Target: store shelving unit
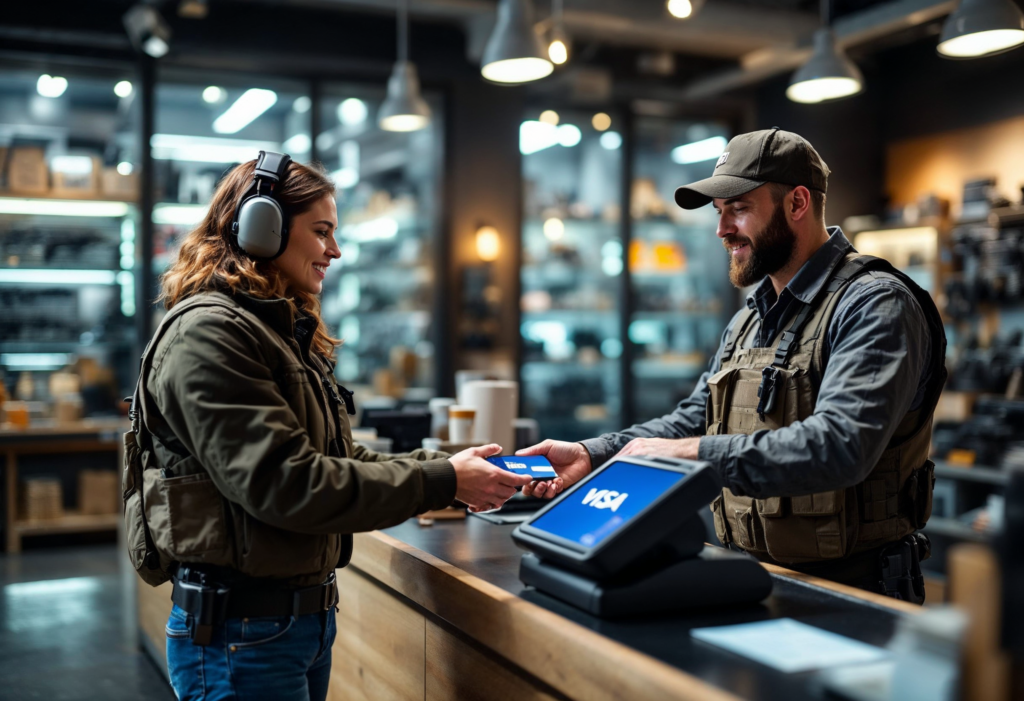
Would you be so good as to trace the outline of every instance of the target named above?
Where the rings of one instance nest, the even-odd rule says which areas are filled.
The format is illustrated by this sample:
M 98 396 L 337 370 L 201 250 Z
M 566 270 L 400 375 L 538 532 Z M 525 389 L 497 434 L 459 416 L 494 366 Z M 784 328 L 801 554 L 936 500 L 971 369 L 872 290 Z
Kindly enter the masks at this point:
M 88 72 L 68 71 L 66 92 L 52 99 L 37 94 L 38 71 L 10 66 L 0 72 L 0 152 L 3 170 L 0 174 L 0 373 L 6 374 L 9 386 L 23 371 L 34 374 L 37 400 L 47 400 L 45 375 L 81 357 L 89 357 L 114 374 L 109 381 L 111 396 L 122 396 L 134 380 L 135 251 L 138 210 L 134 147 L 137 138 L 132 95 L 117 96 L 113 89 L 118 81 L 131 76 L 131 66 L 111 67 Z M 114 399 L 106 398 L 85 408 L 95 411 L 115 412 Z
M 621 363 L 623 350 L 621 319 L 624 259 L 621 195 L 622 160 L 621 137 L 612 145 L 604 135 L 622 125 L 601 132 L 590 124 L 590 114 L 574 111 L 561 111 L 558 125 L 540 122 L 536 114 L 528 114 L 521 136 L 525 197 L 523 210 L 520 324 L 522 342 L 520 371 L 523 414 L 538 420 L 543 435 L 569 440 L 585 438 L 618 428 L 623 417 Z
M 524 414 L 539 419 L 542 436 L 571 440 L 590 437 L 666 413 L 694 388 L 739 300 L 728 279 L 728 262 L 715 236 L 714 211 L 681 212 L 672 200 L 675 187 L 710 175 L 717 153 L 694 163 L 679 163 L 671 157 L 674 148 L 689 141 L 728 135 L 726 126 L 694 119 L 659 119 L 626 115 L 615 119 L 608 133 L 590 127 L 590 115 L 567 110 L 560 121 L 580 129 L 580 142 L 570 147 L 555 144 L 532 152 L 543 135 L 542 127 L 524 127 L 523 157 L 525 186 L 521 317 L 522 347 L 521 376 Z
M 723 147 L 729 134 L 726 125 L 702 120 L 641 117 L 634 121 L 633 187 L 630 207 L 632 228 L 629 261 L 633 305 L 630 315 L 629 338 L 632 348 L 631 372 L 633 378 L 631 398 L 634 420 L 643 421 L 665 414 L 690 393 L 718 346 L 723 331 L 736 307 L 739 296 L 728 280 L 728 260 L 714 234 L 718 219 L 712 207 L 689 211 L 679 209 L 674 200 L 674 190 L 680 185 L 710 176 L 717 158 L 714 139 Z M 679 157 L 681 145 L 705 142 L 713 147 L 697 157 Z
M 322 309 L 325 321 L 343 342 L 337 353 L 336 376 L 349 386 L 370 386 L 372 393 L 397 398 L 436 394 L 442 385 L 446 349 L 450 343 L 444 314 L 438 312 L 444 300 L 439 289 L 446 279 L 441 230 L 441 188 L 443 168 L 443 106 L 437 95 L 426 94 L 432 111 L 431 124 L 419 131 L 402 133 L 382 131 L 374 118 L 385 95 L 382 89 L 354 84 L 325 83 L 321 87 L 316 144 L 318 155 L 338 185 L 339 243 L 343 257 L 331 265 L 325 278 Z
M 94 453 L 110 453 L 117 459 L 110 462 L 118 469 L 120 461 L 120 434 L 128 428 L 122 421 L 114 420 L 77 422 L 73 425 L 54 425 L 17 430 L 0 430 L 0 456 L 4 457 L 4 492 L 6 496 L 4 515 L 5 549 L 7 553 L 21 552 L 21 538 L 34 536 L 107 531 L 116 531 L 120 518 L 119 514 L 84 514 L 67 510 L 57 518 L 31 520 L 21 517 L 18 507 L 19 459 L 24 456 Z

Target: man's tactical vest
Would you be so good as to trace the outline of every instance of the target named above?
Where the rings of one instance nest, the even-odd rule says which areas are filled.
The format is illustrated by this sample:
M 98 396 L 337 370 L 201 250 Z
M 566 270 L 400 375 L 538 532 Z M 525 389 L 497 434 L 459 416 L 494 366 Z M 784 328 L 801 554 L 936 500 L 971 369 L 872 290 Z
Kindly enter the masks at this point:
M 931 378 L 921 407 L 904 415 L 887 447 L 865 481 L 853 487 L 794 497 L 749 498 L 737 496 L 727 489 L 712 505 L 717 536 L 726 544 L 732 543 L 760 558 L 789 564 L 840 558 L 900 539 L 925 525 L 931 511 L 934 465 L 929 459 L 933 412 L 946 377 L 944 363 L 946 344 L 941 318 L 930 295 L 884 260 L 851 252 L 835 269 L 812 303 L 803 305 L 786 331 L 779 334 L 770 348 L 745 348 L 757 313 L 749 309 L 738 317 L 721 355 L 721 370 L 708 381 L 707 435 L 746 434 L 784 427 L 812 416 L 824 370 L 823 347 L 831 317 L 853 278 L 869 271 L 884 271 L 897 277 L 912 291 L 925 314 L 931 334 Z

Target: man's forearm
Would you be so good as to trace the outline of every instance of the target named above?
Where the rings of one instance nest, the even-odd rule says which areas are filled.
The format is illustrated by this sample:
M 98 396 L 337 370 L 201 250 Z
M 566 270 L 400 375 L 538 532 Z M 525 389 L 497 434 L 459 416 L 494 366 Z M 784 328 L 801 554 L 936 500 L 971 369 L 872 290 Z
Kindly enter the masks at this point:
M 700 392 L 702 386 L 706 392 L 706 375 L 701 380 L 693 395 L 682 403 L 670 414 L 631 427 L 620 432 L 605 434 L 599 437 L 581 442 L 590 454 L 594 467 L 598 466 L 617 454 L 631 441 L 636 438 L 664 438 L 673 439 L 684 438 L 703 434 L 705 429 L 705 415 L 703 402 L 695 401 L 694 396 Z

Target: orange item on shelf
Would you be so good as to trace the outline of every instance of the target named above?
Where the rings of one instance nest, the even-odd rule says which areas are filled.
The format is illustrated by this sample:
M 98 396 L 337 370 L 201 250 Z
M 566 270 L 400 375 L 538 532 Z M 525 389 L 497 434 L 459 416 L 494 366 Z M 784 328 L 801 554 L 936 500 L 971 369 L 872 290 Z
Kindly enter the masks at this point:
M 4 406 L 8 421 L 14 429 L 27 429 L 30 424 L 30 418 L 27 404 L 22 401 L 7 401 Z
M 962 449 L 951 449 L 947 455 L 947 463 L 952 466 L 965 467 L 970 467 L 974 465 L 976 460 L 976 455 L 975 451 Z

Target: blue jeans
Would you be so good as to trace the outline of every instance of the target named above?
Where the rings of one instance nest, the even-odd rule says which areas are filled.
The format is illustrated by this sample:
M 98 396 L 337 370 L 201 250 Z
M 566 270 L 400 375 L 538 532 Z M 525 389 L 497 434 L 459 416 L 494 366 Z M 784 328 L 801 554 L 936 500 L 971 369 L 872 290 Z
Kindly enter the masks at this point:
M 322 613 L 291 617 L 233 618 L 214 628 L 210 645 L 194 646 L 188 636 L 187 613 L 175 605 L 166 624 L 168 673 L 174 690 L 180 701 L 324 701 L 327 695 L 331 666 L 331 648 L 336 635 L 335 608 Z

